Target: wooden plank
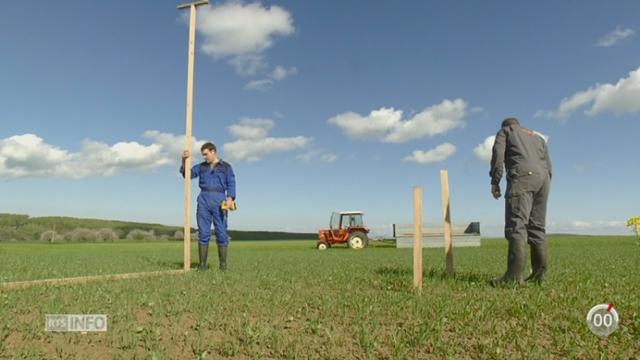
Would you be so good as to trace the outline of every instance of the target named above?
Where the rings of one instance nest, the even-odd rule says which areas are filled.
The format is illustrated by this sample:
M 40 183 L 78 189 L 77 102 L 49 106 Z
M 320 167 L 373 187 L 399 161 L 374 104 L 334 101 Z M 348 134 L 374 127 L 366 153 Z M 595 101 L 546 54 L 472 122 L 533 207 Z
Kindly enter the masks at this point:
M 448 179 L 448 170 L 440 170 L 441 180 L 442 200 L 444 223 L 444 245 L 446 260 L 446 274 L 450 276 L 454 274 L 453 259 L 453 247 L 452 243 L 453 239 L 452 230 L 450 208 L 450 195 Z
M 143 272 L 135 273 L 128 273 L 120 274 L 102 275 L 75 277 L 51 279 L 46 279 L 23 281 L 0 283 L 0 289 L 20 289 L 44 285 L 54 286 L 72 284 L 85 283 L 97 281 L 117 280 L 138 278 L 161 275 L 167 275 L 184 274 L 185 270 L 166 270 L 162 271 Z
M 177 9 L 182 9 L 189 8 L 193 5 L 194 6 L 206 5 L 210 3 L 209 2 L 208 0 L 199 0 L 201 1 L 197 1 L 189 3 L 184 3 L 177 5 Z
M 193 85 L 195 54 L 196 6 L 190 6 L 189 44 L 188 45 L 188 63 L 187 86 L 186 113 L 185 150 L 192 151 L 192 127 L 193 105 Z M 183 271 L 189 271 L 191 262 L 191 249 L 190 245 L 191 231 L 190 221 L 191 211 L 191 156 L 185 160 L 185 200 L 184 227 L 183 231 L 184 237 L 183 244 L 184 260 Z
M 443 235 L 445 230 L 443 223 L 425 223 L 422 228 L 423 236 L 431 235 Z M 464 224 L 460 223 L 454 224 L 452 222 L 452 232 L 454 236 L 468 235 L 470 234 L 475 235 L 479 235 L 479 232 L 476 233 L 472 232 L 467 233 L 466 231 L 473 223 L 468 224 Z M 414 228 L 413 224 L 395 224 L 396 237 L 405 236 L 413 236 L 413 232 Z
M 423 281 L 422 246 L 422 212 L 423 202 L 422 187 L 414 187 L 414 245 L 413 258 L 414 262 L 413 271 L 414 288 L 421 290 Z
M 480 236 L 476 235 L 472 236 L 464 236 L 458 237 L 454 236 L 453 244 L 454 248 L 471 247 L 481 247 L 481 240 Z M 444 248 L 444 237 L 442 234 L 439 236 L 423 236 L 421 243 L 423 248 Z M 396 238 L 396 248 L 413 248 L 413 236 L 409 237 L 400 237 Z
M 422 230 L 423 235 L 430 234 L 444 234 L 445 227 L 441 224 L 424 224 Z M 395 226 L 396 236 L 408 235 L 411 236 L 413 235 L 413 225 L 400 225 L 396 224 Z M 467 227 L 467 225 L 459 225 L 451 224 L 452 233 L 461 235 L 464 234 Z

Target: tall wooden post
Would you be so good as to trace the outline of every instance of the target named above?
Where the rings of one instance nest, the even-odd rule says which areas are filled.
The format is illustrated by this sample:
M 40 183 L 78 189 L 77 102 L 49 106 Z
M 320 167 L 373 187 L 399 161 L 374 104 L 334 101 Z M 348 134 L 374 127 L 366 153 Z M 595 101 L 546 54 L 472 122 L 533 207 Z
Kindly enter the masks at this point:
M 414 287 L 421 291 L 423 280 L 422 244 L 422 207 L 423 196 L 421 187 L 415 187 L 414 190 L 414 240 L 413 263 L 413 283 Z
M 186 110 L 185 150 L 191 151 L 193 106 L 194 63 L 195 61 L 195 43 L 196 21 L 196 6 L 208 4 L 208 0 L 203 0 L 185 4 L 178 5 L 178 9 L 190 8 L 188 56 L 187 89 Z M 191 212 L 190 208 L 191 198 L 191 156 L 185 160 L 185 200 L 184 227 L 183 231 L 184 235 L 184 272 L 190 271 L 191 257 L 191 247 L 190 243 L 191 237 L 191 229 L 190 220 Z
M 446 265 L 446 274 L 450 276 L 454 274 L 453 255 L 452 233 L 452 229 L 450 209 L 450 197 L 448 177 L 448 170 L 441 170 L 440 173 L 441 178 L 442 200 L 444 223 L 444 230 Z

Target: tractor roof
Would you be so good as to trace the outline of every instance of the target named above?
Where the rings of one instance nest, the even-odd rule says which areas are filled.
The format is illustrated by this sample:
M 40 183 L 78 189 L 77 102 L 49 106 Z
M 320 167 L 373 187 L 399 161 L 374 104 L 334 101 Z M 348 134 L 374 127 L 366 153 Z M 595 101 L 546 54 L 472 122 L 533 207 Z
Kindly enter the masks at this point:
M 342 215 L 361 215 L 364 213 L 361 211 L 342 211 L 338 213 Z

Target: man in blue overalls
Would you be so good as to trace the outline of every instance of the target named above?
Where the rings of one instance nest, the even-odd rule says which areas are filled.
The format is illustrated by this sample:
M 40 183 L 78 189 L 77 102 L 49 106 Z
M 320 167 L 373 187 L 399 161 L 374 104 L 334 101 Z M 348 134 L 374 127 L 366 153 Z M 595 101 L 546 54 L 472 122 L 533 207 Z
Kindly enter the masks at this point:
M 201 146 L 201 152 L 205 161 L 192 167 L 191 172 L 191 178 L 199 177 L 199 186 L 201 191 L 197 199 L 197 220 L 199 235 L 199 270 L 206 270 L 206 264 L 211 231 L 212 221 L 214 226 L 219 259 L 219 266 L 220 270 L 226 270 L 226 263 L 228 242 L 227 225 L 227 212 L 220 207 L 224 201 L 227 209 L 233 209 L 236 194 L 235 176 L 231 165 L 217 157 L 216 146 L 212 143 L 208 142 Z M 180 172 L 184 178 L 185 172 L 185 160 L 191 155 L 187 149 L 183 154 Z

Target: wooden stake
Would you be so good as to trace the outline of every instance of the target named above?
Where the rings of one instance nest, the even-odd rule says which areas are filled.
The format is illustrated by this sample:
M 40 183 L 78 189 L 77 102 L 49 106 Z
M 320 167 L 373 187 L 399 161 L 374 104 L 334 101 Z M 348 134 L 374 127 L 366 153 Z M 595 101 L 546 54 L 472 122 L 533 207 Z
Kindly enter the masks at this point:
M 453 255 L 452 233 L 452 229 L 450 209 L 450 196 L 448 178 L 448 170 L 441 170 L 440 173 L 441 178 L 442 200 L 444 223 L 444 231 L 445 247 L 444 245 L 446 260 L 446 274 L 450 276 L 454 274 Z
M 77 277 L 49 279 L 0 283 L 0 289 L 18 289 L 27 288 L 40 285 L 49 285 L 53 286 L 70 284 L 85 283 L 94 281 L 115 280 L 139 278 L 150 276 L 163 275 L 184 274 L 185 270 L 168 270 L 164 271 L 158 271 L 148 272 L 132 273 L 105 275 L 101 275 Z
M 178 9 L 182 9 L 188 6 L 190 10 L 189 39 L 188 50 L 188 65 L 187 84 L 186 115 L 185 149 L 191 152 L 192 148 L 191 142 L 192 138 L 193 95 L 195 48 L 196 14 L 196 6 L 208 4 L 208 1 L 199 1 L 194 3 L 178 5 Z M 184 226 L 183 232 L 184 234 L 184 264 L 183 268 L 185 272 L 190 271 L 191 260 L 191 248 L 190 244 L 191 238 L 191 230 L 190 219 L 191 213 L 190 209 L 191 197 L 191 156 L 185 160 L 185 203 Z
M 414 242 L 413 261 L 414 259 L 413 268 L 413 283 L 415 289 L 422 290 L 423 274 L 422 249 L 422 187 L 414 187 Z

